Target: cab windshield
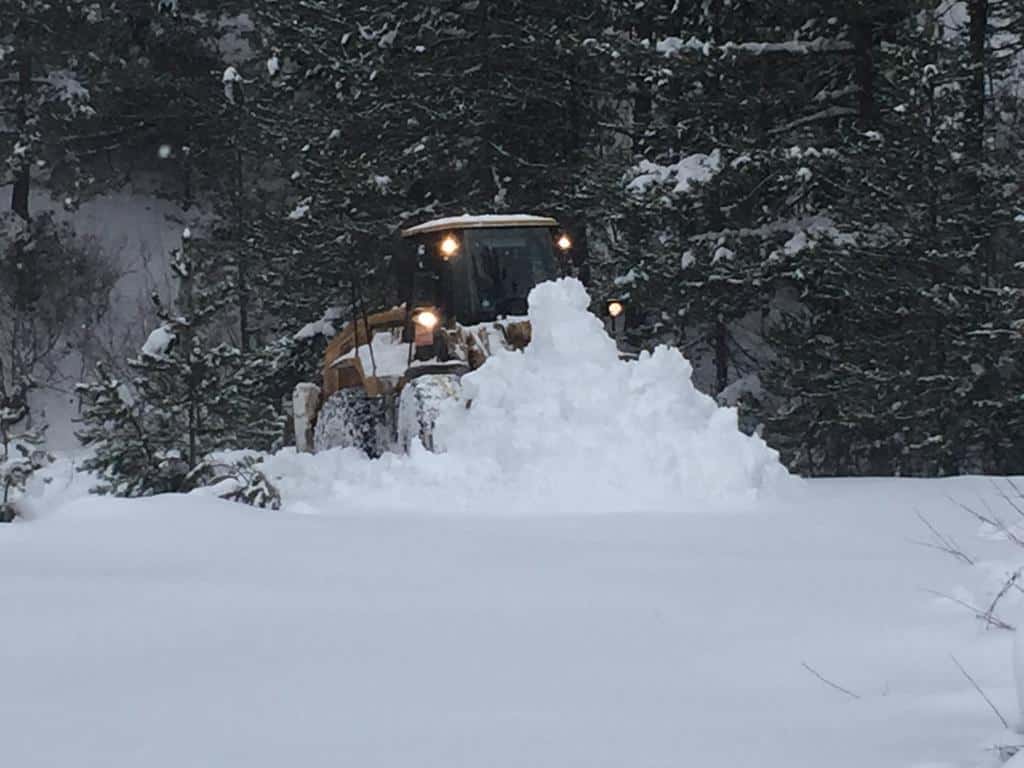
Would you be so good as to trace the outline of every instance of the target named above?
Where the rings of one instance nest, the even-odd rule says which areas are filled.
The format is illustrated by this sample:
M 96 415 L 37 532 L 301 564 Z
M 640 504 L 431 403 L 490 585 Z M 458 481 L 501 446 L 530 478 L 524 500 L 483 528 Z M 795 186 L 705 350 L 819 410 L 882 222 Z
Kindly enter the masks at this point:
M 453 264 L 453 295 L 457 318 L 464 323 L 482 322 L 506 315 L 525 315 L 527 308 L 527 295 L 536 284 L 558 277 L 557 264 L 550 230 L 542 227 L 505 228 L 463 230 L 463 256 Z

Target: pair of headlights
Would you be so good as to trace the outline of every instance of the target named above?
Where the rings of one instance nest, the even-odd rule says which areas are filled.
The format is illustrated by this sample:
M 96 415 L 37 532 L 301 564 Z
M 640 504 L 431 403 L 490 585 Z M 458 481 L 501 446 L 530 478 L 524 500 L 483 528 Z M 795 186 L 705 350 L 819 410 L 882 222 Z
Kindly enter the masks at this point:
M 452 258 L 460 251 L 460 244 L 458 239 L 455 235 L 449 234 L 444 237 L 441 242 L 439 248 L 441 254 L 446 261 Z M 573 247 L 573 242 L 567 233 L 562 233 L 555 242 L 558 248 L 564 252 L 568 252 Z
M 437 328 L 440 323 L 440 316 L 436 311 L 429 309 L 424 309 L 416 312 L 413 316 L 414 323 L 427 331 L 432 331 Z M 613 319 L 619 318 L 625 311 L 625 304 L 620 300 L 614 299 L 608 301 L 606 307 L 607 315 Z

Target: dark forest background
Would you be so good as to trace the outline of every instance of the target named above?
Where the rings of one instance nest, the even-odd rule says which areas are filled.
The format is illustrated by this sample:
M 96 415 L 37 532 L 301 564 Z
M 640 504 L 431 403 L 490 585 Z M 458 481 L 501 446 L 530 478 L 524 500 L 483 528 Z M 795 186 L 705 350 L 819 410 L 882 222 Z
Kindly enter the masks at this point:
M 192 467 L 212 449 L 274 446 L 292 384 L 313 377 L 324 335 L 298 331 L 321 318 L 344 319 L 351 283 L 378 291 L 399 225 L 467 212 L 535 212 L 557 216 L 577 241 L 576 267 L 597 301 L 613 295 L 628 300 L 632 344 L 676 344 L 695 362 L 697 383 L 722 402 L 738 405 L 745 428 L 759 430 L 792 470 L 808 475 L 1024 473 L 1024 7 L 1008 0 L 801 1 L 757 0 L 398 1 L 0 0 L 0 182 L 5 204 L 0 233 L 0 426 L 8 430 L 31 419 L 32 392 L 46 388 L 54 357 L 73 349 L 89 372 L 80 389 L 83 440 L 98 446 L 127 493 L 153 491 L 142 479 L 173 460 Z M 155 297 L 146 329 L 163 328 L 179 342 L 155 355 L 95 343 L 118 273 L 104 247 L 75 233 L 78 207 L 144 178 L 181 212 L 181 246 L 167 255 L 176 290 Z

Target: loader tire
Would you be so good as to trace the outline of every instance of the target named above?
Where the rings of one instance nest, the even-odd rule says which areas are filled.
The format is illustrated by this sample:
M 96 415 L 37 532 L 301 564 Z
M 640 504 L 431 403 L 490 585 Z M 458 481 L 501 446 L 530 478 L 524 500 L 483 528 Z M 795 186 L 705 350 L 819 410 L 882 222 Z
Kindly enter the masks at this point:
M 328 398 L 319 412 L 314 433 L 314 448 L 317 452 L 337 448 L 351 447 L 362 451 L 372 458 L 379 458 L 388 443 L 386 436 L 388 422 L 387 415 L 387 404 L 386 399 L 369 397 L 363 389 L 349 388 L 340 390 Z
M 408 382 L 402 390 L 399 400 L 397 421 L 398 445 L 402 451 L 408 451 L 414 441 L 419 440 L 428 451 L 437 452 L 434 437 L 435 422 L 445 402 L 461 399 L 460 376 L 453 374 L 431 374 L 418 377 Z

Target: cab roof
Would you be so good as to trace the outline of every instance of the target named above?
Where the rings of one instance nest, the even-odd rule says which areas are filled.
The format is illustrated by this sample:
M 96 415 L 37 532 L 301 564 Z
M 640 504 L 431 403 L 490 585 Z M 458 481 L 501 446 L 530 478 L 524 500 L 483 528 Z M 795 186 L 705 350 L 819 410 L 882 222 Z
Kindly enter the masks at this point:
M 467 215 L 437 219 L 405 229 L 401 230 L 401 237 L 408 238 L 423 234 L 445 231 L 469 229 L 521 227 L 557 227 L 558 223 L 554 218 L 524 214 L 503 214 Z

